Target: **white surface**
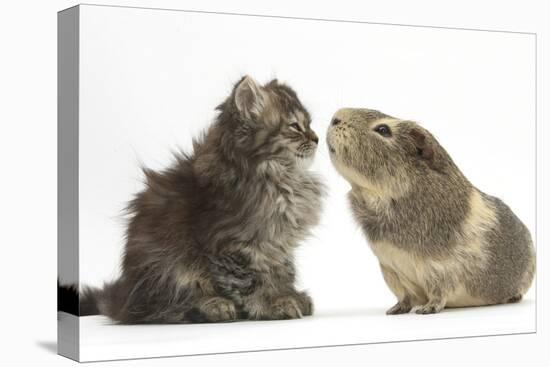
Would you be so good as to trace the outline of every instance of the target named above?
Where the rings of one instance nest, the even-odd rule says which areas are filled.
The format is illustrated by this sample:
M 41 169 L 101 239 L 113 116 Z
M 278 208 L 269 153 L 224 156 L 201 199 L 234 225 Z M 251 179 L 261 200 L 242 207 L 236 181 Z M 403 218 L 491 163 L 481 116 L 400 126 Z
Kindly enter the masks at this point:
M 291 348 L 417 340 L 440 338 L 522 333 L 535 331 L 535 302 L 527 301 L 519 304 L 449 310 L 433 315 L 418 315 L 414 314 L 391 316 L 385 315 L 382 308 L 339 310 L 320 312 L 300 320 L 270 321 L 251 321 L 217 324 L 161 325 L 112 325 L 108 318 L 101 316 L 80 317 L 81 339 L 80 359 L 84 361 L 137 358 L 159 356 L 170 356 L 242 351 L 255 351 L 269 349 L 286 349 Z M 65 318 L 75 316 L 63 314 Z
M 0 13 L 0 35 L 4 57 L 0 59 L 0 96 L 3 103 L 0 112 L 2 130 L 0 147 L 2 206 L 0 217 L 4 255 L 0 270 L 3 294 L 0 309 L 3 315 L 0 342 L 3 347 L 0 358 L 3 365 L 73 366 L 77 363 L 56 355 L 56 298 L 54 289 L 56 274 L 56 75 L 56 11 L 74 5 L 71 0 L 29 1 L 22 2 L 5 2 Z M 291 0 L 280 0 L 275 3 L 250 0 L 186 0 L 118 0 L 117 4 L 269 14 L 290 15 L 477 28 L 538 31 L 539 65 L 545 72 L 539 72 L 539 190 L 548 182 L 548 169 L 543 171 L 543 164 L 548 162 L 548 148 L 543 152 L 542 140 L 550 141 L 549 129 L 543 129 L 543 122 L 548 122 L 542 111 L 550 109 L 550 99 L 541 90 L 550 88 L 550 74 L 546 71 L 550 58 L 550 27 L 544 1 L 486 1 L 468 0 L 445 2 L 434 0 L 390 0 L 374 3 L 341 0 L 337 2 L 298 2 Z M 99 365 L 116 367 L 135 366 L 258 366 L 311 365 L 320 366 L 411 365 L 459 367 L 484 365 L 489 366 L 547 366 L 550 320 L 544 311 L 549 290 L 545 272 L 549 259 L 542 244 L 538 251 L 538 299 L 539 313 L 537 334 L 502 337 L 455 339 L 424 342 L 377 344 L 363 346 L 214 355 L 210 356 L 105 362 Z M 539 191 L 538 220 L 539 242 L 545 244 L 546 232 L 541 211 L 548 213 L 549 196 Z M 114 3 L 109 0 L 97 0 L 98 3 Z

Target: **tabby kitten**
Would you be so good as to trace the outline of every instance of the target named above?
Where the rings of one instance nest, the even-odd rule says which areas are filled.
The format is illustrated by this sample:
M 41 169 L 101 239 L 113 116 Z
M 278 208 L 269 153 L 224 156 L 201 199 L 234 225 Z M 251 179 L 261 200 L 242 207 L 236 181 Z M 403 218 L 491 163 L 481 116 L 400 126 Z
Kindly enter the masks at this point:
M 193 141 L 194 153 L 177 155 L 174 165 L 161 173 L 145 169 L 147 187 L 131 201 L 128 208 L 131 215 L 127 229 L 121 278 L 101 289 L 86 289 L 81 297 L 80 315 L 103 313 L 119 323 L 152 323 L 219 322 L 240 319 L 266 320 L 298 318 L 313 314 L 312 298 L 295 288 L 294 250 L 318 221 L 324 188 L 319 179 L 307 170 L 315 154 L 319 139 L 310 127 L 311 117 L 291 88 L 274 80 L 262 87 L 247 75 L 236 84 L 230 96 L 217 109 L 220 113 L 201 139 Z

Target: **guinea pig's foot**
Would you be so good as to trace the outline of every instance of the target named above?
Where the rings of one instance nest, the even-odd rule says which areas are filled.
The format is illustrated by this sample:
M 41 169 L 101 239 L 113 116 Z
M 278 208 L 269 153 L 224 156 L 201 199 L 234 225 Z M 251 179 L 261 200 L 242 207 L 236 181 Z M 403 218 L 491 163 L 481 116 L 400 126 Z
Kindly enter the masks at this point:
M 445 305 L 444 302 L 438 301 L 430 301 L 424 305 L 416 306 L 413 310 L 415 313 L 420 314 L 431 314 L 438 313 L 443 309 Z
M 392 315 L 403 314 L 407 313 L 411 311 L 412 307 L 409 302 L 399 302 L 385 312 L 388 315 Z
M 521 301 L 522 299 L 522 295 L 520 294 L 517 295 L 512 297 L 508 299 L 506 303 L 517 303 Z

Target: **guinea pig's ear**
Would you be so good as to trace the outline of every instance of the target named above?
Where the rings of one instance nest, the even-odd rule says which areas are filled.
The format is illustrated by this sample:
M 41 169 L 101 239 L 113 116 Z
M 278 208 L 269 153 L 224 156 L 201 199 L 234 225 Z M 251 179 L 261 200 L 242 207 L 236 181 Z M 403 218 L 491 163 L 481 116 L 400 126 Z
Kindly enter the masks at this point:
M 409 133 L 415 148 L 414 154 L 418 157 L 423 160 L 433 169 L 438 169 L 438 160 L 434 152 L 434 143 L 431 138 L 419 129 L 413 127 Z
M 256 117 L 260 115 L 265 105 L 266 99 L 266 95 L 263 89 L 254 79 L 249 76 L 244 76 L 235 88 L 234 99 L 235 104 L 238 110 L 244 117 L 249 118 L 254 116 Z

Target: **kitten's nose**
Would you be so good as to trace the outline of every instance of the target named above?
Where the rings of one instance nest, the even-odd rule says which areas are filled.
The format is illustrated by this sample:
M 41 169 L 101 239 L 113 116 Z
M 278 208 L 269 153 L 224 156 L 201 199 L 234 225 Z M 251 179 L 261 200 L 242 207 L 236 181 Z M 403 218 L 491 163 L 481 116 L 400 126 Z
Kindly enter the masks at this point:
M 332 119 L 332 123 L 331 121 L 332 126 L 334 126 L 338 125 L 341 121 L 340 119 L 335 117 L 335 118 Z
M 318 138 L 314 131 L 311 130 L 306 133 L 307 137 L 316 144 L 318 144 L 319 139 Z

